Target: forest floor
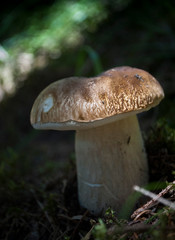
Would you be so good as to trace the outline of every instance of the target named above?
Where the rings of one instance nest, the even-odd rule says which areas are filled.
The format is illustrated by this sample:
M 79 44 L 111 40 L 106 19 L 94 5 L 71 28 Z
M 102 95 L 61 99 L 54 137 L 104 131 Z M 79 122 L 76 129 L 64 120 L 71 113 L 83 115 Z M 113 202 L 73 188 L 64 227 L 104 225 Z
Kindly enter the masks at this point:
M 28 79 L 17 89 L 16 93 L 11 96 L 6 97 L 1 104 L 0 113 L 1 136 L 0 137 L 0 207 L 0 239 L 17 240 L 46 240 L 67 239 L 76 240 L 80 239 L 84 240 L 93 239 L 99 240 L 126 239 L 175 239 L 175 217 L 174 210 L 170 207 L 162 205 L 158 200 L 145 205 L 151 199 L 144 196 L 136 200 L 135 194 L 128 201 L 121 216 L 111 209 L 107 209 L 105 215 L 100 217 L 95 216 L 79 206 L 77 195 L 76 166 L 76 161 L 74 151 L 74 132 L 35 131 L 30 125 L 30 112 L 34 99 L 42 88 L 49 84 L 50 79 L 55 80 L 62 77 L 59 68 L 59 73 L 49 68 L 30 75 Z M 150 183 L 149 190 L 157 194 L 164 190 L 161 196 L 173 203 L 175 196 L 174 180 L 175 168 L 175 131 L 169 127 L 166 121 L 160 120 L 155 124 L 154 128 L 150 128 L 145 138 L 145 144 L 148 156 L 150 173 Z M 143 207 L 139 211 L 133 212 L 137 209 Z M 41 85 L 38 87 L 38 81 Z

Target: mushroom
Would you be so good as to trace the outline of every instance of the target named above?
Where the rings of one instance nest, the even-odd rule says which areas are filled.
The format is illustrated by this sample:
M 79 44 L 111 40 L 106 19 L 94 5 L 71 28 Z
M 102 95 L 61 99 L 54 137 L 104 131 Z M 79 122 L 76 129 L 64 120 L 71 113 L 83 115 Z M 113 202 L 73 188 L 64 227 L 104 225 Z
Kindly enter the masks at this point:
M 91 78 L 79 77 L 73 77 L 62 79 L 51 84 L 45 89 L 40 94 L 35 101 L 31 113 L 31 123 L 35 129 L 76 130 L 75 148 L 77 165 L 78 193 L 80 205 L 86 208 L 91 212 L 97 215 L 104 212 L 107 207 L 111 207 L 118 212 L 123 204 L 131 193 L 134 185 L 145 185 L 148 181 L 148 170 L 147 159 L 141 133 L 136 114 L 146 111 L 155 106 L 163 99 L 164 95 L 163 89 L 155 78 L 147 72 L 140 69 L 125 66 L 111 69 L 96 77 Z

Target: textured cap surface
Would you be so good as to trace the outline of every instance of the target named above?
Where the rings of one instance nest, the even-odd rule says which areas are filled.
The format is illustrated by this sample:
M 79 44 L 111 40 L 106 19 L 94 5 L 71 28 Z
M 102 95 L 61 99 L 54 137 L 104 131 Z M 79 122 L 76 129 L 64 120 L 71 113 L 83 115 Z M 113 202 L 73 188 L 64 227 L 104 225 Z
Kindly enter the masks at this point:
M 155 106 L 163 99 L 164 95 L 163 89 L 155 78 L 147 72 L 140 69 L 128 67 L 118 67 L 109 70 L 94 78 L 84 78 L 72 77 L 63 79 L 50 84 L 47 88 L 43 90 L 37 98 L 33 106 L 31 113 L 31 123 L 35 128 L 42 129 L 73 129 L 85 128 L 102 125 L 108 122 L 117 120 L 132 114 L 136 114 L 140 112 L 145 111 Z

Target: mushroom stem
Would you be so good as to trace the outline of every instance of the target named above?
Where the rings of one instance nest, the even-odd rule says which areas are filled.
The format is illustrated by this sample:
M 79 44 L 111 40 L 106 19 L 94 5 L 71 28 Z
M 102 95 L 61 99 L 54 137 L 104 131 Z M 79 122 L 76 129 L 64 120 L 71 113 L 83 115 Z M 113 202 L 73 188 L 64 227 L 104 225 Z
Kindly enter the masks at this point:
M 111 207 L 115 210 L 118 211 L 131 193 L 134 185 L 142 186 L 147 183 L 148 177 L 148 170 L 147 161 L 142 138 L 136 114 L 132 116 L 100 127 L 90 129 L 77 131 L 76 136 L 76 145 L 75 147 L 76 151 L 77 165 L 78 185 L 78 189 L 80 205 L 86 208 L 94 214 L 99 214 L 105 211 L 106 207 Z

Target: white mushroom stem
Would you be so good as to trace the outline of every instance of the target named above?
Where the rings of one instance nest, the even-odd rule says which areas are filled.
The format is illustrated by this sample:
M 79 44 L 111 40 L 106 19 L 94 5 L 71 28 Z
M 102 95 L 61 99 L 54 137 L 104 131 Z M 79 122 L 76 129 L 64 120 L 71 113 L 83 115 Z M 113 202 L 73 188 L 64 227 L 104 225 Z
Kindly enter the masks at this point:
M 148 170 L 147 161 L 142 138 L 138 122 L 136 115 L 99 127 L 77 131 L 76 136 L 76 151 L 77 165 L 78 185 L 78 189 L 80 205 L 86 208 L 95 214 L 101 214 L 107 207 L 111 207 L 118 212 L 131 193 L 134 185 L 138 185 L 142 186 L 147 183 L 148 177 Z

